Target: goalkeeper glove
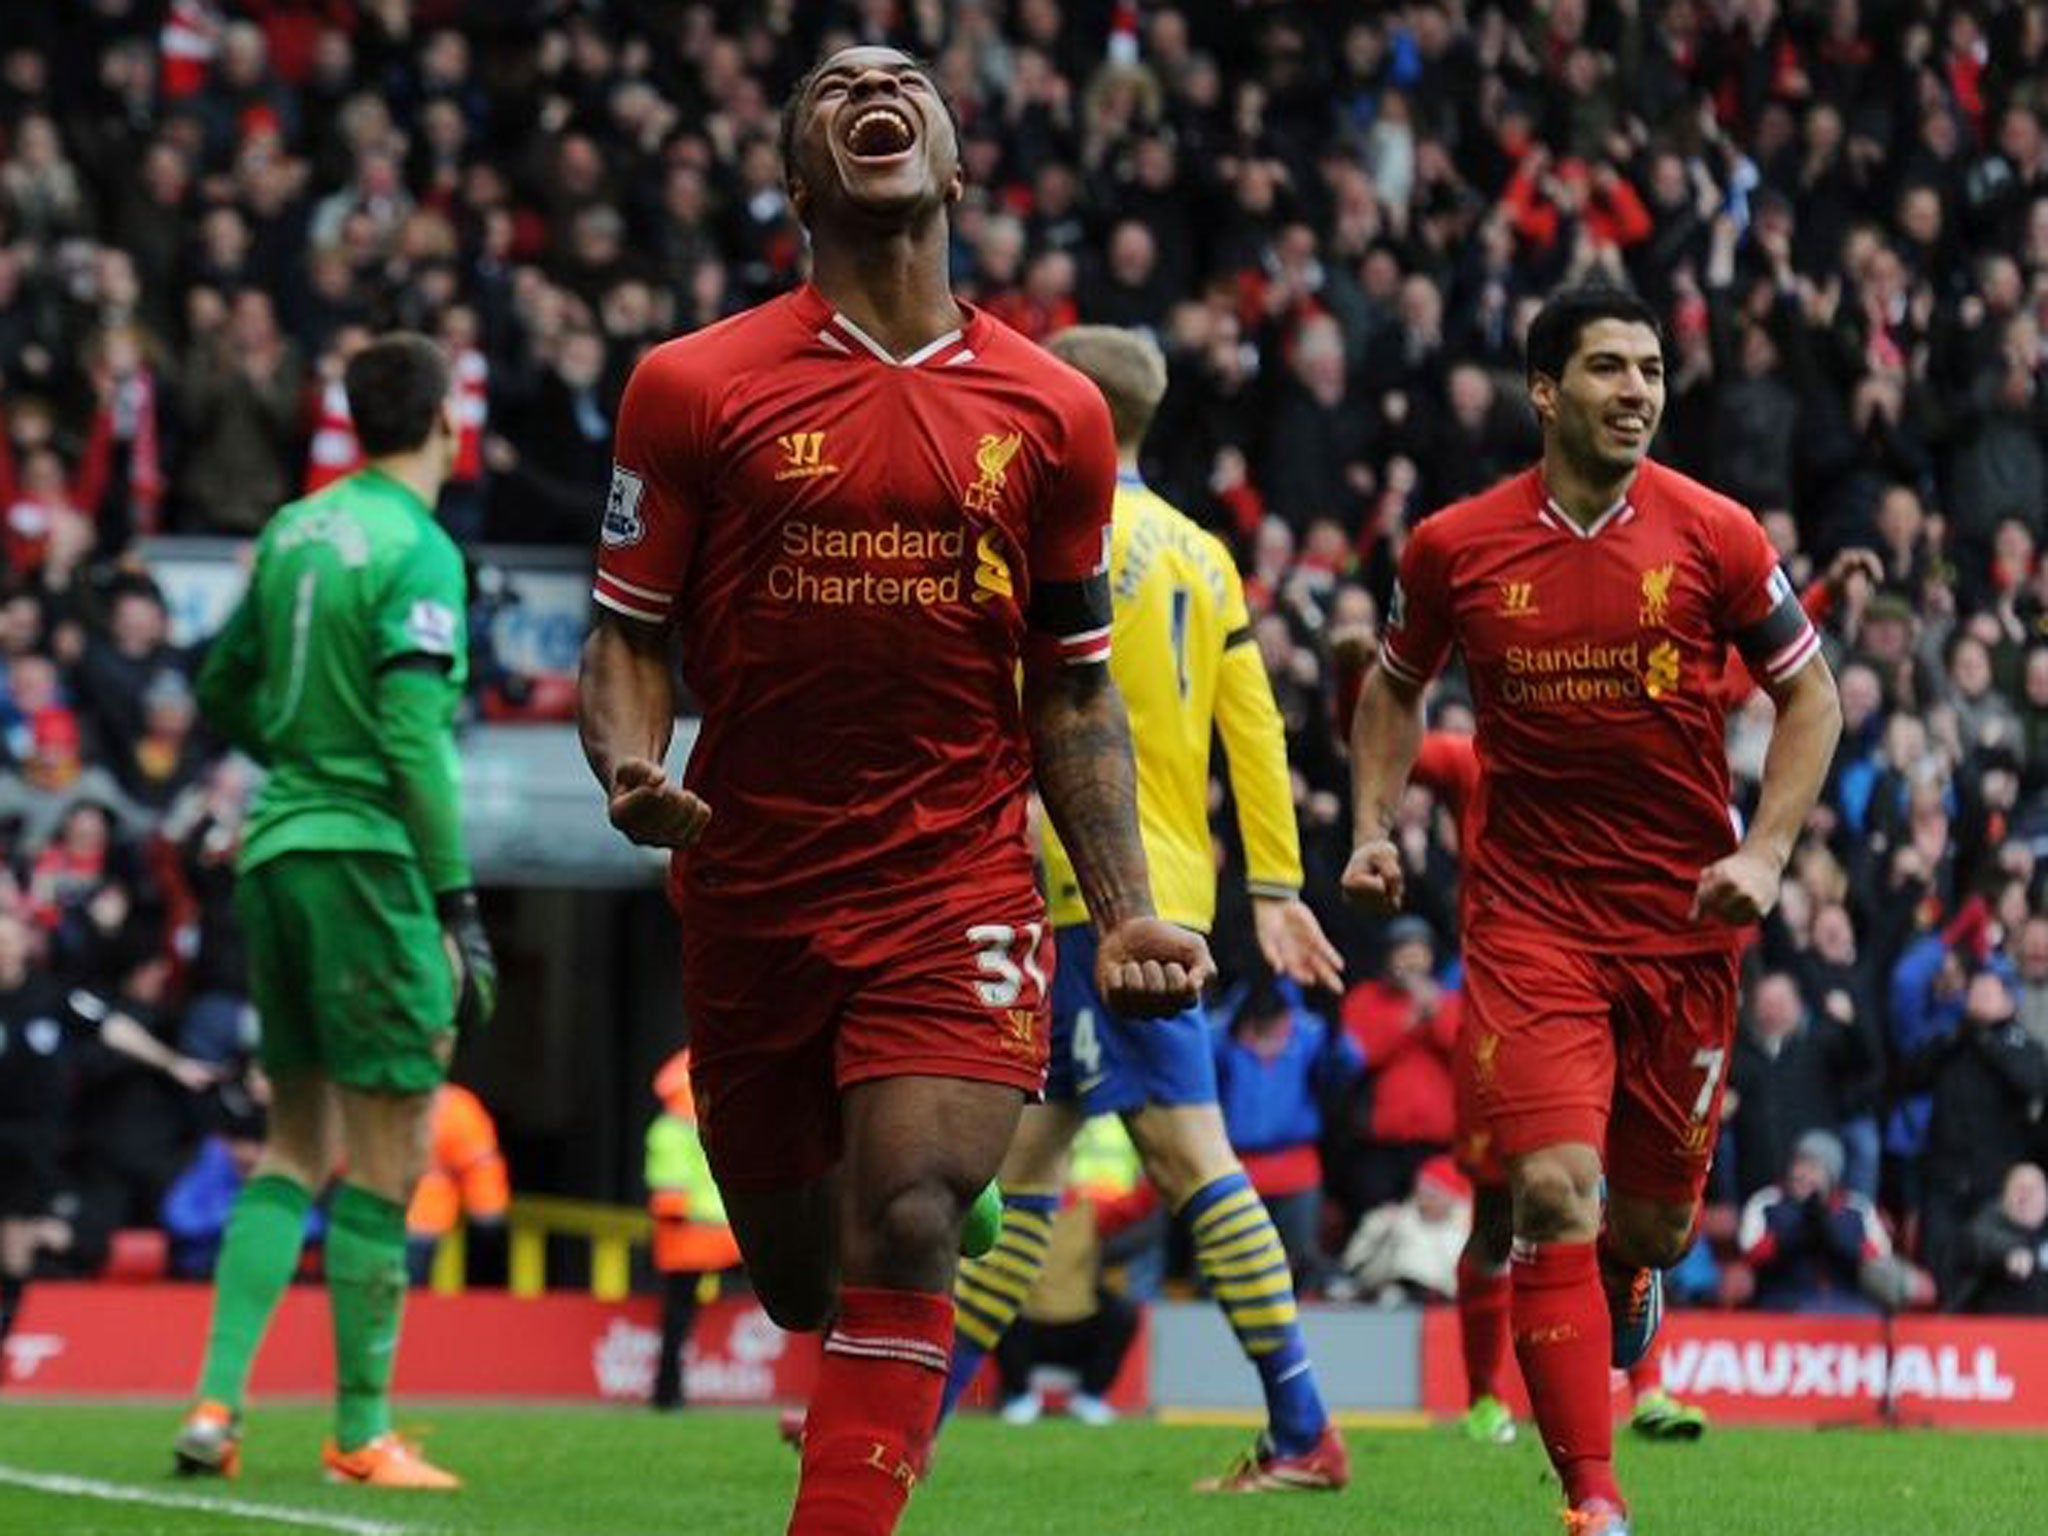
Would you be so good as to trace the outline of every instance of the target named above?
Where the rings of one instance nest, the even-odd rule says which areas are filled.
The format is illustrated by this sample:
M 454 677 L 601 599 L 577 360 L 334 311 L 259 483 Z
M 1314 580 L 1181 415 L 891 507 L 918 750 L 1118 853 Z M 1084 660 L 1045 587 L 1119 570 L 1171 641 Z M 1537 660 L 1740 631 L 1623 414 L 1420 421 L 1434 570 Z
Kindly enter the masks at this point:
M 485 1026 L 494 1012 L 497 998 L 497 964 L 482 920 L 475 890 L 464 888 L 442 893 L 435 902 L 446 940 L 457 962 L 458 991 L 455 1021 L 459 1030 L 465 1032 Z

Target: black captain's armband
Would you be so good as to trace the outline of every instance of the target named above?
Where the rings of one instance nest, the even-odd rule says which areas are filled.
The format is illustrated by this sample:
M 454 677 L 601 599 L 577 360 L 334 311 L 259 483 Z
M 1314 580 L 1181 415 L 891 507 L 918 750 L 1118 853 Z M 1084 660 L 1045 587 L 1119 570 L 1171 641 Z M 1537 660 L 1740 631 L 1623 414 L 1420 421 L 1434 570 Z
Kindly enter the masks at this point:
M 1774 604 L 1760 621 L 1735 635 L 1736 646 L 1752 674 L 1766 684 L 1781 683 L 1792 676 L 1813 657 L 1819 648 L 1820 638 L 1783 571 L 1774 569 L 1768 584 Z
M 1080 665 L 1105 662 L 1109 655 L 1112 615 L 1111 588 L 1106 570 L 1074 581 L 1038 581 L 1033 592 L 1028 618 L 1031 629 L 1056 642 L 1062 663 Z

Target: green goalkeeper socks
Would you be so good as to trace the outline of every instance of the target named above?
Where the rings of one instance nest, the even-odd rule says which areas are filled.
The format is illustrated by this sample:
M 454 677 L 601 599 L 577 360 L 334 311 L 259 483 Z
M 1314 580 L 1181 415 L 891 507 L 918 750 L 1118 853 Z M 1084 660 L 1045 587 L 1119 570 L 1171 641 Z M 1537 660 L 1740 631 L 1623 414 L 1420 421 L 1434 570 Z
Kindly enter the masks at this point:
M 326 1271 L 332 1314 L 336 1369 L 336 1439 L 342 1452 L 355 1451 L 391 1429 L 389 1393 L 407 1284 L 404 1207 L 356 1185 L 340 1184 L 332 1201 L 326 1247 Z
M 228 1222 L 216 1268 L 214 1310 L 198 1396 L 241 1410 L 252 1362 L 277 1305 L 297 1267 L 311 1194 L 305 1187 L 282 1175 L 264 1175 L 251 1180 L 237 1197 Z

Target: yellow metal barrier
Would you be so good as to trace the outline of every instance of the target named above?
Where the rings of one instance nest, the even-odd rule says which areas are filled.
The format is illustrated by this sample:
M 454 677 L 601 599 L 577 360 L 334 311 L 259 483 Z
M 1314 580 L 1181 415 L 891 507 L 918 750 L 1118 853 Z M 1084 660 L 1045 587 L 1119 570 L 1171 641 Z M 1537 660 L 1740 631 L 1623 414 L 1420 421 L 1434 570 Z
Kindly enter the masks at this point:
M 467 1260 L 466 1226 L 459 1218 L 437 1243 L 429 1276 L 429 1286 L 438 1295 L 459 1295 L 466 1289 Z
M 590 1243 L 590 1293 L 599 1300 L 616 1301 L 630 1294 L 631 1249 L 652 1239 L 652 1219 L 642 1210 L 549 1196 L 516 1196 L 507 1210 L 509 1290 L 518 1297 L 537 1297 L 546 1291 L 547 1242 L 551 1236 L 582 1238 Z M 466 1272 L 465 1228 L 459 1223 L 438 1243 L 430 1278 L 431 1288 L 438 1294 L 459 1294 L 464 1288 Z

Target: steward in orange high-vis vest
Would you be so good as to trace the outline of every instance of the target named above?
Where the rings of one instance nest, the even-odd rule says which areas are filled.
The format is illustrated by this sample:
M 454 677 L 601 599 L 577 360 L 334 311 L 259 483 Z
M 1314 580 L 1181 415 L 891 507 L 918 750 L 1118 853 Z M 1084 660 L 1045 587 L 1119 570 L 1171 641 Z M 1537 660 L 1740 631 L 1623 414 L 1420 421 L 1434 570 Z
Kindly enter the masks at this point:
M 687 1050 L 672 1056 L 655 1075 L 654 1090 L 664 1107 L 647 1132 L 645 1176 L 654 1223 L 653 1260 L 663 1282 L 661 1344 L 652 1399 L 654 1408 L 666 1410 L 680 1408 L 684 1400 L 683 1360 L 702 1291 L 715 1291 L 717 1274 L 737 1266 L 741 1258 L 700 1141 Z
M 449 1082 L 437 1088 L 431 1118 L 429 1163 L 416 1187 L 406 1215 L 409 1266 L 415 1283 L 423 1282 L 436 1245 L 462 1219 L 474 1229 L 501 1231 L 510 1199 L 509 1177 L 493 1119 L 479 1098 L 470 1090 Z

